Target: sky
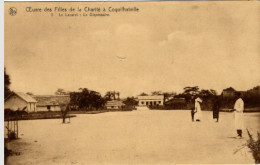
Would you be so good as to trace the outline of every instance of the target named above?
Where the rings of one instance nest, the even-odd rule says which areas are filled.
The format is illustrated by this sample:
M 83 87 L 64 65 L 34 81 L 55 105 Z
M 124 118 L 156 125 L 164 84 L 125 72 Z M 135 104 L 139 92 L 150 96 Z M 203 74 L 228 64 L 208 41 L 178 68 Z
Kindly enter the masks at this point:
M 202 89 L 215 89 L 220 94 L 224 88 L 232 87 L 238 90 L 247 90 L 260 84 L 260 6 L 254 3 L 238 2 L 130 2 L 126 3 L 114 2 L 106 2 L 48 3 L 5 3 L 5 47 L 4 64 L 11 79 L 11 90 L 22 92 L 31 92 L 35 94 L 53 94 L 59 87 L 69 91 L 77 91 L 80 87 L 98 91 L 103 95 L 107 91 L 115 90 L 120 92 L 122 97 L 135 96 L 143 92 L 149 93 L 153 91 L 174 92 L 182 92 L 185 86 L 198 86 Z M 40 12 L 30 13 L 25 10 L 28 6 L 40 8 L 60 6 L 65 8 L 74 7 L 110 7 L 134 7 L 138 7 L 140 12 L 130 12 L 110 13 L 109 17 L 59 17 L 56 12 L 52 17 L 50 13 Z M 9 7 L 17 7 L 17 16 L 9 16 L 8 11 Z

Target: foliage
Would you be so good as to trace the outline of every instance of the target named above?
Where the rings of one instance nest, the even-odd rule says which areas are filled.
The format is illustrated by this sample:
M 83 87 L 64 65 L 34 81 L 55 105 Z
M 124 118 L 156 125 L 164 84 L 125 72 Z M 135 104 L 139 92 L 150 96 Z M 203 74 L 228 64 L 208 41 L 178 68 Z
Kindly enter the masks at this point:
M 246 104 L 244 105 L 247 107 L 260 107 L 260 86 L 258 86 L 254 87 L 254 88 L 247 91 L 242 95 L 242 98 Z
M 140 96 L 148 96 L 148 94 L 143 92 L 140 94 L 138 95 Z
M 241 96 L 245 104 L 245 107 L 248 108 L 256 107 L 260 107 L 260 86 L 257 86 L 253 88 L 244 92 L 241 92 L 242 95 Z M 230 97 L 222 97 L 221 102 L 221 107 L 224 108 L 229 108 L 229 109 L 233 108 L 234 104 L 236 100 L 237 99 L 233 96 L 228 96 Z M 228 89 L 233 89 L 234 92 L 237 92 L 231 87 Z
M 11 93 L 10 87 L 11 81 L 10 82 L 10 77 L 6 72 L 6 68 L 4 68 L 4 98 L 8 97 Z
M 136 101 L 134 97 L 127 97 L 125 101 L 124 99 L 123 103 L 126 105 L 124 106 L 133 106 L 133 107 L 137 105 L 138 105 L 138 101 Z
M 102 98 L 102 97 L 100 93 L 95 91 L 89 90 L 86 88 L 79 88 L 80 92 L 71 92 L 70 97 L 70 105 L 73 107 L 77 107 L 77 109 L 82 109 L 91 110 L 94 108 L 97 110 L 101 108 L 105 105 L 106 101 L 107 101 L 106 98 Z
M 106 92 L 105 96 L 104 96 L 107 101 L 116 100 L 116 97 L 119 101 L 120 97 L 120 92 L 113 91 L 109 91 L 107 92 Z
M 258 164 L 260 163 L 260 134 L 258 131 L 257 133 L 258 135 L 257 140 L 254 140 L 253 137 L 247 129 L 247 132 L 249 136 L 249 140 L 247 141 L 247 145 L 248 147 L 251 151 L 255 160 L 255 163 Z
M 154 95 L 162 95 L 164 94 L 160 91 L 154 91 L 151 93 L 154 97 Z
M 167 109 L 188 109 L 186 108 L 190 105 L 188 104 L 187 104 L 186 100 L 182 99 L 184 100 L 180 99 L 173 99 L 169 101 L 166 103 L 165 102 L 164 108 Z
M 201 105 L 201 108 L 204 109 L 212 109 L 214 103 L 215 97 L 217 94 L 217 92 L 215 90 L 211 89 L 202 89 L 200 90 L 198 86 L 195 86 L 191 87 L 189 86 L 184 88 L 184 92 L 179 94 L 174 97 L 177 98 L 184 98 L 186 102 L 186 108 L 190 109 L 190 108 L 196 97 L 200 97 L 203 101 Z M 174 107 L 181 107 L 179 108 L 185 109 L 185 106 L 181 102 L 180 105 L 174 105 Z M 177 104 L 176 102 L 175 104 Z
M 5 139 L 4 142 L 4 164 L 8 163 L 7 162 L 7 157 L 11 155 L 12 153 L 12 151 L 7 148 L 7 143 Z
M 250 149 L 250 153 L 251 152 L 256 164 L 259 164 L 260 162 L 260 134 L 258 131 L 257 134 L 257 140 L 254 140 L 253 136 L 252 135 L 248 130 L 247 128 L 247 131 L 249 138 L 245 144 L 241 145 L 241 147 L 240 147 L 234 151 L 234 155 L 235 154 L 242 149 L 246 147 L 247 147 Z
M 6 128 L 8 132 L 7 136 L 8 134 L 8 140 L 13 140 L 17 138 L 17 136 L 16 132 L 7 126 L 6 127 Z
M 15 132 L 14 131 L 10 131 L 8 137 L 9 140 L 17 139 L 15 138 L 17 137 Z
M 183 94 L 186 95 L 194 95 L 192 96 L 197 95 L 199 94 L 199 87 L 197 86 L 191 87 L 187 86 L 189 87 L 184 87 L 184 91 Z
M 55 95 L 68 95 L 70 93 L 68 92 L 67 92 L 63 89 L 62 88 L 58 88 L 55 93 Z

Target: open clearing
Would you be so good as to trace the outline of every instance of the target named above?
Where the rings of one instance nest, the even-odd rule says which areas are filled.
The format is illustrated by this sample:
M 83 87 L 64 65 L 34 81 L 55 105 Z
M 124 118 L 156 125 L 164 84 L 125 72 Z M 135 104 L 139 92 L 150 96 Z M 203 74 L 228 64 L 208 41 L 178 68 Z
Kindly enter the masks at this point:
M 244 139 L 233 139 L 236 134 L 233 126 L 234 124 L 232 113 L 220 113 L 220 122 L 216 123 L 212 118 L 212 112 L 207 111 L 203 111 L 202 122 L 198 123 L 191 122 L 190 111 L 166 111 L 152 110 L 150 111 L 112 112 L 97 114 L 81 114 L 71 120 L 71 124 L 62 124 L 60 119 L 33 120 L 19 121 L 19 139 L 8 143 L 8 148 L 16 152 L 20 152 L 20 155 L 13 155 L 9 157 L 7 164 L 14 165 L 28 165 L 32 164 L 51 165 L 62 164 L 60 165 L 73 164 L 136 164 L 190 164 L 197 163 L 201 164 L 208 163 L 212 164 L 229 163 L 237 164 L 238 163 L 255 163 L 249 150 L 245 147 L 234 154 L 234 151 L 239 148 L 244 144 L 248 138 L 244 129 Z M 260 131 L 260 113 L 245 113 L 245 128 L 248 128 L 255 136 L 257 131 Z

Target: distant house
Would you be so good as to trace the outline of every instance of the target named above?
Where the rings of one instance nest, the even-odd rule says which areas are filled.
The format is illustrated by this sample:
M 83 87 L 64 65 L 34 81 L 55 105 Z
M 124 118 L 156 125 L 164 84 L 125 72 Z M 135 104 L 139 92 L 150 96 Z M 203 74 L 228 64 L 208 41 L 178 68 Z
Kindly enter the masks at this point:
M 111 101 L 107 101 L 106 105 L 105 103 L 105 108 L 108 109 L 122 109 L 124 105 L 124 103 L 122 101 L 118 100 L 113 100 Z
M 30 112 L 34 112 L 36 111 L 36 107 L 37 101 L 29 95 L 26 94 L 21 92 L 14 92 L 4 100 L 4 109 L 8 109 L 16 111 L 16 110 Z
M 222 91 L 222 96 L 225 97 L 234 97 L 236 92 L 236 90 L 234 88 L 230 87 L 231 88 L 227 88 Z
M 37 111 L 59 111 L 61 110 L 60 107 L 61 104 L 68 104 L 70 101 L 70 96 L 68 95 L 34 95 L 33 97 L 36 101 L 37 99 L 36 110 Z
M 164 101 L 164 96 L 162 95 L 153 95 L 151 96 L 138 96 L 138 105 L 141 106 L 150 106 L 163 105 Z

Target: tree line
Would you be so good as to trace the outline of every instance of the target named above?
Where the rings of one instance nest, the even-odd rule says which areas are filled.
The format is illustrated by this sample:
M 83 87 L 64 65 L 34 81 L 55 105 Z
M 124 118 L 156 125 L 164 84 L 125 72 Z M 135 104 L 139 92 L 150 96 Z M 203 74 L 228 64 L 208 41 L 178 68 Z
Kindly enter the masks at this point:
M 201 97 L 203 100 L 202 109 L 211 109 L 215 99 L 216 99 L 216 95 L 220 100 L 221 108 L 233 108 L 234 103 L 236 98 L 232 97 L 223 97 L 223 94 L 218 95 L 215 89 L 201 89 L 197 86 L 188 86 L 183 88 L 183 92 L 178 94 L 174 92 L 169 92 L 153 91 L 150 95 L 164 95 L 164 103 L 167 103 L 170 99 L 175 98 L 184 98 L 186 106 L 194 97 Z M 60 88 L 54 93 L 57 95 L 70 95 L 70 105 L 74 110 L 83 109 L 89 110 L 94 109 L 103 109 L 107 101 L 116 100 L 120 100 L 120 92 L 116 91 L 108 91 L 103 98 L 100 93 L 96 91 L 85 88 L 80 88 L 78 92 L 70 92 Z M 242 95 L 242 99 L 243 99 L 245 103 L 245 107 L 248 108 L 260 107 L 260 85 L 246 91 L 243 91 Z M 6 68 L 4 68 L 4 98 L 8 97 L 12 92 L 10 88 L 11 83 L 10 76 L 6 72 Z M 134 97 L 128 97 L 123 101 L 125 105 L 131 107 L 135 107 L 138 103 Z M 143 92 L 144 93 L 138 94 L 141 96 L 145 96 L 149 94 Z M 172 105 L 168 103 L 168 106 L 172 107 L 176 106 L 173 101 Z M 34 94 L 30 92 L 26 93 L 30 95 Z M 184 104 L 180 102 L 176 104 Z

